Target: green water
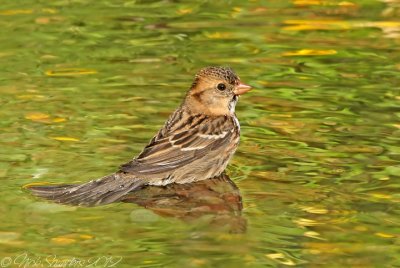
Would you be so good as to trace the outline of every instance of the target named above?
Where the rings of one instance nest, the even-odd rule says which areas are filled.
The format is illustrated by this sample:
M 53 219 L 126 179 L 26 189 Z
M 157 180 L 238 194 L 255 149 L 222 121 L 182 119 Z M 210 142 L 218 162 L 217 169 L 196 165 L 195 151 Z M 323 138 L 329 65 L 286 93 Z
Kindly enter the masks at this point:
M 0 177 L 1 182 L 0 267 L 200 267 L 400 267 L 400 4 L 396 1 L 216 1 L 91 1 L 87 0 L 9 1 L 0 3 Z M 36 182 L 70 183 L 85 181 L 111 173 L 139 152 L 180 102 L 198 69 L 209 65 L 232 66 L 245 83 L 251 84 L 256 89 L 239 100 L 237 112 L 242 128 L 241 144 L 227 171 L 234 185 L 227 180 L 210 185 L 196 185 L 180 189 L 151 189 L 131 198 L 129 202 L 93 208 L 77 208 L 52 204 L 31 196 L 21 186 Z

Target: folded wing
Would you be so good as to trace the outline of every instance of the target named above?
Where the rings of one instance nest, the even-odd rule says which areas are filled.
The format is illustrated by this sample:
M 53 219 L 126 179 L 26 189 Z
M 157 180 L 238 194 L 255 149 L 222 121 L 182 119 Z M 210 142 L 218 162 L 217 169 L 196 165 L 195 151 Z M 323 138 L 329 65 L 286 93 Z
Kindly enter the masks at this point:
M 209 118 L 206 120 L 202 120 L 201 124 L 193 123 L 190 127 L 180 131 L 171 131 L 164 136 L 153 140 L 151 142 L 138 157 L 124 165 L 119 170 L 140 176 L 141 175 L 155 175 L 164 173 L 186 165 L 205 156 L 211 151 L 220 150 L 221 148 L 229 145 L 234 135 L 232 119 L 224 117 Z

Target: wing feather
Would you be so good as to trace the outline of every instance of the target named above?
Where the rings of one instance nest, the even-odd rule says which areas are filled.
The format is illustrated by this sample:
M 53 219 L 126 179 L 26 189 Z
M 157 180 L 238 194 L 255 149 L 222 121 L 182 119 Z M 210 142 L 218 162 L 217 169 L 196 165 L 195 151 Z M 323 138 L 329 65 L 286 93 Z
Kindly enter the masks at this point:
M 138 157 L 124 165 L 119 170 L 138 175 L 153 175 L 159 173 L 161 174 L 186 165 L 204 156 L 211 151 L 218 150 L 224 146 L 228 146 L 235 134 L 233 121 L 228 117 L 221 117 L 209 117 L 207 118 L 201 117 L 196 120 L 192 119 L 187 121 L 192 124 L 185 128 L 180 127 L 181 131 L 163 131 L 163 136 L 157 135 Z M 182 125 L 181 121 L 178 125 Z

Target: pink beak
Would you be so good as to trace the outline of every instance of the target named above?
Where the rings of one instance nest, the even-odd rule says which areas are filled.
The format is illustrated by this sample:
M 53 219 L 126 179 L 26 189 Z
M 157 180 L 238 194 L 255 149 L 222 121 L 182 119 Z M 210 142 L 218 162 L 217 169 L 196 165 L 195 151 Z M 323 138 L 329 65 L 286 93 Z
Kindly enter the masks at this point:
M 239 82 L 239 83 L 235 88 L 233 92 L 236 95 L 241 95 L 251 90 L 251 86 L 244 84 L 241 82 Z

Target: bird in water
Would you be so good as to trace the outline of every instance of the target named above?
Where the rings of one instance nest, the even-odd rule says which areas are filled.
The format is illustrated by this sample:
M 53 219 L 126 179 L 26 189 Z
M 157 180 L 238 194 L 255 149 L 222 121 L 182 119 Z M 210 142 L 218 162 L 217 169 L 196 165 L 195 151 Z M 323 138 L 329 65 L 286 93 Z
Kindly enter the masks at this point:
M 191 87 L 178 109 L 173 112 L 165 124 L 151 140 L 139 155 L 129 162 L 121 166 L 118 171 L 110 175 L 78 185 L 34 185 L 26 187 L 35 195 L 64 204 L 87 206 L 105 205 L 120 200 L 130 192 L 149 185 L 156 186 L 163 186 L 173 183 L 184 184 L 217 177 L 223 173 L 230 159 L 238 147 L 240 135 L 240 125 L 235 113 L 235 109 L 239 96 L 249 91 L 251 87 L 242 83 L 239 78 L 230 67 L 206 67 L 198 72 Z

